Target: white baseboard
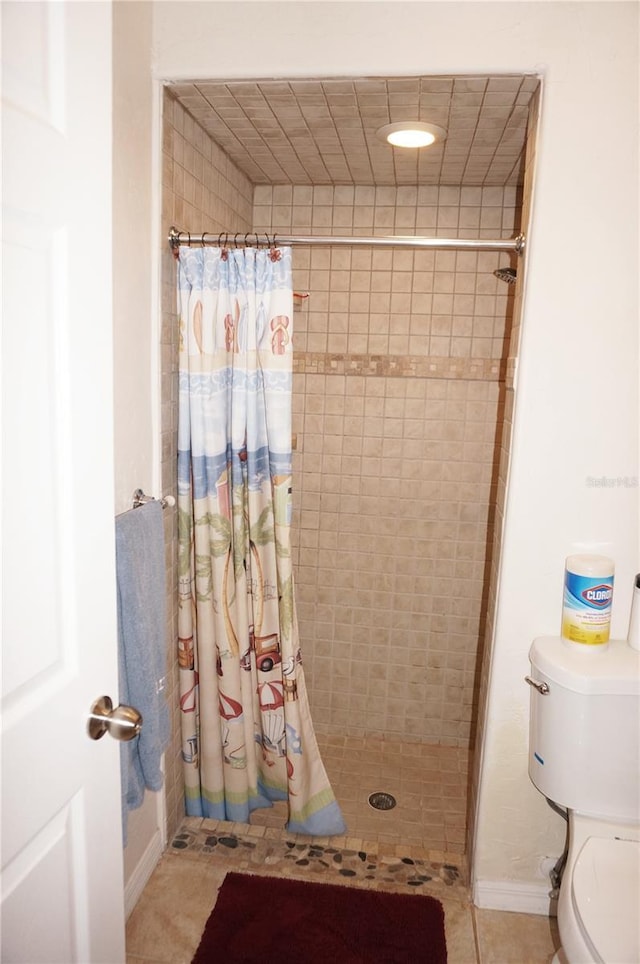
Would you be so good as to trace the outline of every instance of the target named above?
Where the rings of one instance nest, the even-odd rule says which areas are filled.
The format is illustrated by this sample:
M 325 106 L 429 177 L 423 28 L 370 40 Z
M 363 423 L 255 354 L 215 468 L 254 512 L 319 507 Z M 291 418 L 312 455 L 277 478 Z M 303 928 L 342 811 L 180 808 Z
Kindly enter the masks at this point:
M 162 834 L 159 829 L 153 835 L 142 856 L 126 883 L 124 895 L 125 903 L 125 915 L 127 919 L 135 906 L 143 890 L 158 862 L 163 852 Z
M 549 883 L 531 884 L 507 881 L 475 880 L 473 887 L 473 903 L 477 908 L 517 912 L 547 916 L 555 916 L 557 902 L 550 899 L 549 894 L 551 887 Z

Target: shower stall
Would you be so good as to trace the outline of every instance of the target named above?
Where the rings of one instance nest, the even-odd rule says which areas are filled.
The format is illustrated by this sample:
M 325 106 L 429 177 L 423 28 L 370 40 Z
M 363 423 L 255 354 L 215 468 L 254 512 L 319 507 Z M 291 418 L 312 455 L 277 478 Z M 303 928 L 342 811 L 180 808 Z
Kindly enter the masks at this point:
M 302 655 L 318 743 L 351 837 L 454 855 L 463 855 L 476 786 L 471 754 L 482 719 L 485 641 L 491 639 L 493 579 L 497 564 L 514 367 L 517 352 L 520 285 L 513 284 L 520 243 L 513 240 L 526 229 L 538 79 L 511 76 L 200 84 L 166 88 L 164 104 L 163 237 L 174 224 L 197 244 L 293 243 L 294 324 L 293 443 L 293 560 Z M 168 244 L 163 253 L 163 491 L 175 491 L 177 326 L 175 315 L 175 265 Z M 430 156 L 373 146 L 369 129 L 408 112 L 412 101 L 425 117 L 448 129 L 448 138 Z M 167 768 L 169 833 L 184 815 L 177 712 Z M 282 828 L 282 804 L 269 811 L 256 811 L 250 820 Z M 362 129 L 362 144 L 339 141 L 344 122 Z M 414 236 L 440 239 L 438 246 L 404 243 Z M 175 556 L 170 558 L 168 585 L 177 585 Z M 177 665 L 172 672 L 172 698 L 177 705 Z M 303 149 L 317 123 L 314 151 Z M 379 243 L 389 235 L 400 236 L 401 244 Z M 172 593 L 168 605 L 175 618 L 176 598 Z

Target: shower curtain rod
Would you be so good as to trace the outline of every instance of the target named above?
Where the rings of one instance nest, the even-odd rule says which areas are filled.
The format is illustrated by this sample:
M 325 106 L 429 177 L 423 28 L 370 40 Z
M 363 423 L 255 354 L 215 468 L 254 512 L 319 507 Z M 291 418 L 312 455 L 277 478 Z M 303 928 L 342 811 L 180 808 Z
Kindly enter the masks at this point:
M 386 236 L 368 237 L 346 236 L 298 236 L 258 234 L 253 232 L 231 234 L 226 232 L 215 234 L 207 232 L 196 234 L 172 227 L 169 232 L 168 241 L 175 254 L 179 246 L 260 247 L 274 248 L 279 245 L 307 245 L 330 246 L 338 245 L 353 246 L 428 248 L 444 250 L 513 251 L 522 256 L 525 245 L 525 235 L 521 234 L 511 239 L 476 239 L 456 238 L 452 239 L 417 236 Z

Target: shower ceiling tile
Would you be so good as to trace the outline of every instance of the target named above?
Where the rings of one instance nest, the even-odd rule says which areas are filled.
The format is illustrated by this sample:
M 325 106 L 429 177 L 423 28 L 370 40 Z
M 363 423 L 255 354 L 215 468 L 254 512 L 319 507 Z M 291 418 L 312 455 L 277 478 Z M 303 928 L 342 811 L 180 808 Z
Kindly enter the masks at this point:
M 322 184 L 431 185 L 446 184 L 514 186 L 522 183 L 529 102 L 538 84 L 536 76 L 368 78 L 364 79 L 181 83 L 170 88 L 173 94 L 253 184 Z M 379 126 L 405 119 L 420 120 L 447 128 L 448 138 L 427 151 L 406 151 L 386 145 L 375 136 Z

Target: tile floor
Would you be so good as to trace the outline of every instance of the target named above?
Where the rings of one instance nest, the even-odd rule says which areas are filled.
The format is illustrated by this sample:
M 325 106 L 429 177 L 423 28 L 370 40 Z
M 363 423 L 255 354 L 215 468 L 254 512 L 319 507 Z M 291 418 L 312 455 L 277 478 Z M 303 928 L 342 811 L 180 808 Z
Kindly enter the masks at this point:
M 559 945 L 554 921 L 544 917 L 480 910 L 470 904 L 464 853 L 468 752 L 456 748 L 402 743 L 377 737 L 358 738 L 317 734 L 323 760 L 348 826 L 347 837 L 315 838 L 285 832 L 286 803 L 252 813 L 251 825 L 187 818 L 158 865 L 127 923 L 127 964 L 189 964 L 226 873 L 231 871 L 306 879 L 370 889 L 435 896 L 443 904 L 449 964 L 548 964 Z M 398 803 L 392 810 L 378 811 L 369 806 L 368 796 L 377 790 L 392 794 Z
M 468 890 L 456 866 L 440 860 L 409 856 L 405 848 L 348 838 L 312 838 L 286 834 L 277 829 L 190 818 L 186 820 L 157 866 L 127 924 L 127 964 L 189 964 L 226 872 L 231 871 L 319 880 L 349 886 L 413 894 L 418 901 L 423 893 L 439 898 L 444 908 L 448 964 L 549 964 L 558 944 L 555 922 L 544 917 L 479 910 L 470 905 Z
M 378 736 L 354 737 L 317 734 L 318 742 L 329 778 L 342 809 L 349 835 L 383 843 L 408 845 L 413 848 L 463 854 L 465 847 L 467 792 L 469 751 L 461 748 L 390 740 Z M 392 794 L 398 803 L 389 811 L 374 810 L 368 803 L 369 795 L 377 790 Z
M 318 743 L 331 784 L 344 816 L 348 836 L 394 848 L 399 844 L 419 856 L 428 856 L 436 852 L 462 867 L 466 835 L 466 810 L 469 751 L 460 748 L 387 740 L 377 737 L 340 737 L 317 734 Z M 283 830 L 287 817 L 287 805 L 282 801 L 271 808 L 254 811 L 250 819 L 251 825 Z M 377 810 L 369 804 L 369 795 L 379 791 L 392 795 L 397 803 L 391 810 Z

